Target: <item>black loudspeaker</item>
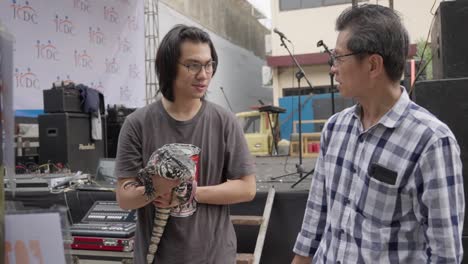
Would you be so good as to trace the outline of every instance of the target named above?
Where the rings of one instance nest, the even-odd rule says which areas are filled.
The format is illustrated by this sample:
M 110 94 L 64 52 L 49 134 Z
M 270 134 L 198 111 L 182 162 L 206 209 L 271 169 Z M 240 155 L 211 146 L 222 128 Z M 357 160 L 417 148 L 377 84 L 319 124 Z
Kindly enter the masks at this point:
M 107 131 L 108 129 L 107 138 L 107 156 L 110 158 L 116 158 L 116 154 L 119 134 L 122 126 L 122 123 L 112 123 L 108 122 L 107 125 Z
M 49 162 L 54 163 L 63 163 L 74 172 L 79 171 L 86 173 L 90 173 L 95 174 L 99 159 L 106 156 L 106 121 L 104 115 L 101 120 L 102 128 L 102 140 L 93 140 L 91 136 L 91 122 L 89 114 L 67 113 L 52 113 L 50 114 L 39 115 L 38 119 L 39 127 L 39 163 L 44 164 Z
M 115 105 L 111 108 L 108 104 L 107 113 L 108 111 L 107 120 L 107 156 L 110 158 L 115 158 L 116 156 L 117 147 L 119 134 L 124 121 L 127 116 L 136 110 L 136 108 L 127 108 L 121 105 Z
M 433 73 L 434 79 L 457 78 L 468 77 L 468 36 L 466 33 L 466 25 L 468 25 L 468 1 L 451 1 L 449 2 L 441 2 L 439 7 L 436 13 L 433 28 L 431 34 Z
M 43 91 L 44 112 L 49 113 L 68 112 L 72 112 L 83 113 L 81 105 L 81 98 L 80 91 L 72 87 L 54 87 L 54 88 Z
M 463 172 L 464 182 L 468 184 L 468 179 L 464 179 L 468 176 L 468 126 L 466 122 L 468 119 L 468 78 L 460 78 L 456 79 L 448 79 L 417 82 L 415 86 L 415 102 L 419 105 L 425 108 L 433 114 L 450 128 L 454 134 L 457 140 L 461 150 L 461 158 L 463 165 Z M 468 221 L 465 221 L 463 231 L 464 235 L 468 235 Z M 468 201 L 467 192 L 468 194 L 468 186 L 465 186 L 465 201 Z

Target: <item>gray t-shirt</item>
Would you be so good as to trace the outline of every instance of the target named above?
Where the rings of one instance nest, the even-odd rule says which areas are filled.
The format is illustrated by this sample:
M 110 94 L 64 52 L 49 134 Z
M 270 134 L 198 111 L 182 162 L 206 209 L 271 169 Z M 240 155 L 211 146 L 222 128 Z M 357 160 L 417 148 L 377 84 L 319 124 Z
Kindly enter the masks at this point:
M 172 118 L 165 110 L 161 100 L 139 109 L 127 117 L 120 132 L 117 153 L 115 173 L 117 177 L 135 177 L 138 170 L 144 167 L 151 155 L 157 148 L 169 143 L 179 143 L 192 144 L 200 148 L 199 173 L 198 186 L 216 185 L 224 182 L 228 179 L 234 179 L 255 173 L 255 165 L 244 138 L 243 132 L 234 115 L 216 104 L 204 100 L 199 112 L 190 121 L 179 121 Z M 204 264 L 235 263 L 236 249 L 237 244 L 234 229 L 229 217 L 229 207 L 225 205 L 216 205 L 198 204 L 197 210 L 193 215 L 184 218 L 176 217 L 170 217 L 157 251 L 154 263 L 169 264 Z M 150 204 L 138 210 L 138 221 L 135 239 L 134 264 L 146 263 L 146 255 L 153 225 L 154 206 Z

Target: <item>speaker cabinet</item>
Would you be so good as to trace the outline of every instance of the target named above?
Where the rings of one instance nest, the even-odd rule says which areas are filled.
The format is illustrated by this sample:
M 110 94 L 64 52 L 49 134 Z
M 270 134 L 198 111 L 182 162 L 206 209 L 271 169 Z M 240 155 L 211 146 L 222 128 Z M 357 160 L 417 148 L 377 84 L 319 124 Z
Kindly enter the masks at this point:
M 122 126 L 122 123 L 112 123 L 108 122 L 107 125 L 107 156 L 110 158 L 116 158 L 116 154 L 119 134 Z
M 468 107 L 467 103 L 468 95 L 468 78 L 459 78 L 457 79 L 448 79 L 417 82 L 415 86 L 415 102 L 419 105 L 425 108 L 433 114 L 450 128 L 454 134 L 457 140 L 461 150 L 461 158 L 463 165 L 463 171 L 464 183 L 468 183 L 468 179 L 464 179 L 468 176 L 468 125 L 466 124 L 468 119 Z M 465 221 L 463 231 L 464 235 L 468 235 L 468 221 Z M 468 187 L 465 186 L 465 201 L 468 201 L 467 192 L 468 194 Z
M 44 112 L 49 113 L 71 112 L 84 113 L 81 106 L 81 98 L 80 91 L 74 88 L 60 87 L 61 88 L 54 87 L 54 88 L 43 91 Z
M 91 122 L 89 114 L 67 113 L 51 113 L 38 116 L 39 130 L 39 160 L 42 165 L 49 162 L 54 163 L 62 163 L 68 166 L 73 171 L 81 171 L 85 173 L 95 173 L 99 159 L 106 156 L 106 122 L 104 117 L 102 117 L 102 140 L 93 140 L 91 136 Z
M 466 25 L 468 25 L 468 1 L 446 1 L 441 3 L 436 13 L 431 36 L 433 72 L 434 79 L 457 78 L 468 77 L 468 34 L 466 34 Z

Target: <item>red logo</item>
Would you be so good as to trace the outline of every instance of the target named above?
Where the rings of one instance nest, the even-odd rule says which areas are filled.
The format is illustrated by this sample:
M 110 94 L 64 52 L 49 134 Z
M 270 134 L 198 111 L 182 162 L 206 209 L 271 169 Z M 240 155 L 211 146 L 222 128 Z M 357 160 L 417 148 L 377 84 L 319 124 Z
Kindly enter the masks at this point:
M 110 7 L 104 6 L 104 19 L 109 22 L 117 24 L 119 21 L 119 15 L 114 9 L 114 7 Z
M 120 51 L 124 53 L 130 53 L 132 49 L 131 43 L 125 38 L 122 40 L 119 36 L 118 38 L 118 43 L 119 47 L 118 48 L 118 52 L 120 52 Z
M 76 9 L 81 10 L 79 11 L 90 13 L 90 5 L 88 0 L 73 0 L 73 7 Z
M 51 60 L 55 61 L 59 61 L 59 53 L 57 48 L 53 45 L 52 44 L 50 40 L 49 39 L 47 44 L 41 44 L 40 40 L 37 40 L 37 44 L 35 46 L 37 50 L 37 58 L 40 59 Z
M 119 68 L 120 68 L 118 63 L 117 63 L 115 58 L 113 58 L 110 60 L 109 61 L 106 57 L 105 61 L 106 73 L 115 74 L 119 72 Z
M 13 19 L 22 21 L 34 24 L 37 24 L 38 17 L 37 13 L 34 8 L 31 7 L 28 1 L 25 2 L 25 5 L 18 4 L 16 0 L 13 0 L 12 3 L 11 7 L 13 11 Z
M 128 86 L 121 86 L 120 89 L 120 100 L 123 101 L 130 101 L 131 98 L 131 94 L 129 89 Z
M 74 35 L 74 26 L 72 21 L 66 15 L 63 19 L 56 15 L 54 20 L 56 27 L 56 32 L 58 32 L 66 34 Z
M 103 33 L 98 26 L 95 30 L 91 27 L 89 27 L 89 42 L 98 45 L 104 45 L 104 42 L 105 38 Z
M 129 74 L 130 78 L 135 79 L 139 79 L 139 72 L 138 68 L 136 64 L 130 64 L 129 67 Z
M 86 50 L 84 50 L 81 53 L 76 50 L 74 52 L 75 66 L 78 67 L 89 69 L 92 69 L 93 60 L 91 56 L 87 54 Z
M 120 0 L 121 3 L 125 5 L 130 6 L 130 1 L 128 0 Z
M 101 81 L 100 81 L 96 84 L 93 82 L 90 83 L 89 87 L 99 91 L 102 93 L 104 93 L 105 89 L 105 87 L 103 86 Z
M 59 82 L 69 83 L 73 82 L 70 77 L 70 75 L 66 75 L 66 77 L 64 78 L 60 77 L 62 76 L 57 76 L 56 81 Z
M 16 88 L 30 88 L 41 89 L 40 84 L 37 75 L 32 72 L 31 71 L 29 67 L 26 72 L 21 72 L 17 67 L 15 70 L 15 74 Z
M 138 23 L 135 16 L 128 16 L 127 21 L 127 26 L 130 31 L 137 31 L 139 27 L 138 28 Z

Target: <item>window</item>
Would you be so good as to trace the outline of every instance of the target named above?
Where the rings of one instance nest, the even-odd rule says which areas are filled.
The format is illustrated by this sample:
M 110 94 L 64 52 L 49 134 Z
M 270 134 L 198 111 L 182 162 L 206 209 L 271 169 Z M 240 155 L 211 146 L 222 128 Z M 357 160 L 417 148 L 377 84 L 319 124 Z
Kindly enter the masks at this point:
M 282 89 L 283 93 L 283 97 L 288 96 L 292 96 L 299 95 L 300 92 L 302 94 L 300 95 L 318 94 L 329 93 L 330 91 L 330 86 L 325 86 L 316 86 L 312 88 L 308 87 L 302 87 L 301 91 L 297 88 L 284 88 Z M 336 84 L 335 87 L 335 92 L 337 92 L 336 88 Z
M 301 9 L 310 8 L 314 8 L 326 6 L 345 4 L 351 4 L 353 0 L 279 0 L 279 5 L 280 11 L 285 11 Z M 358 2 L 362 2 L 367 0 L 358 0 Z
M 285 11 L 290 10 L 301 9 L 301 0 L 280 0 L 279 3 L 280 7 L 280 11 Z
M 254 133 L 260 133 L 260 116 L 252 116 L 248 117 L 242 117 L 238 118 L 238 120 L 245 134 Z

